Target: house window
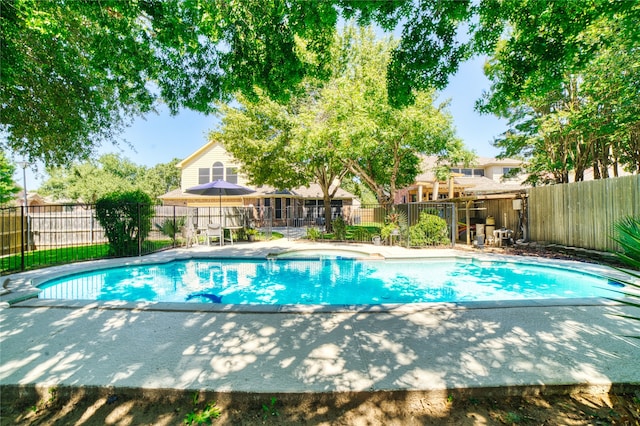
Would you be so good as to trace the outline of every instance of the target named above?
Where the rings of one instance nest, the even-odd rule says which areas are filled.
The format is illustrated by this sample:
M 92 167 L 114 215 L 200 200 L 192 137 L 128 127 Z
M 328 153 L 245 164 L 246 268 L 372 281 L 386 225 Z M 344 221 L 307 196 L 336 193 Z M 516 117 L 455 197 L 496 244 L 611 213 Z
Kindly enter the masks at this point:
M 515 173 L 514 169 L 515 170 L 519 169 L 515 167 L 503 167 L 503 175 L 506 177 L 516 177 L 515 176 L 516 171 Z M 513 176 L 510 175 L 513 174 L 514 174 Z
M 226 181 L 230 183 L 237 184 L 238 182 L 238 175 L 237 168 L 235 167 L 227 167 L 226 170 Z
M 305 215 L 307 218 L 311 218 L 319 216 L 318 215 L 318 211 L 317 200 L 309 199 L 305 199 L 304 202 L 304 207 Z
M 199 168 L 198 181 L 199 184 L 202 184 L 210 182 L 210 170 L 207 168 Z
M 223 180 L 224 178 L 224 165 L 220 162 L 216 162 L 213 164 L 212 171 L 212 181 L 219 180 Z
M 452 168 L 451 171 L 453 173 L 460 173 L 467 177 L 479 177 L 484 176 L 485 172 L 484 173 L 484 169 L 480 168 Z
M 334 219 L 340 216 L 341 216 L 342 209 L 343 205 L 343 200 L 331 200 L 331 205 L 332 219 Z
M 275 218 L 278 219 L 282 219 L 282 199 L 280 198 L 276 198 L 275 201 Z

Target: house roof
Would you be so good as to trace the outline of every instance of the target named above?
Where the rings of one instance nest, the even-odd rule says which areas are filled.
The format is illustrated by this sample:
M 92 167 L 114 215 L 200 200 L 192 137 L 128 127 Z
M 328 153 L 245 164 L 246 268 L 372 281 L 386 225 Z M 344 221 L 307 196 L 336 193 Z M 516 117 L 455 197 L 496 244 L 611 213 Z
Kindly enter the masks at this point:
M 477 157 L 473 167 L 482 167 L 498 165 L 501 166 L 520 166 L 523 162 L 520 160 L 509 158 L 502 158 L 502 159 L 486 157 Z
M 433 182 L 435 179 L 435 175 L 432 169 L 436 166 L 437 160 L 437 156 L 421 156 L 421 164 L 420 169 L 422 172 L 417 175 L 415 179 L 416 182 Z
M 465 187 L 464 192 L 468 194 L 481 194 L 518 191 L 527 188 L 518 182 L 505 181 L 503 182 L 497 182 L 491 179 L 484 177 L 454 177 L 454 183 Z
M 197 150 L 193 153 L 181 161 L 176 164 L 176 167 L 182 168 L 205 152 L 209 150 L 216 145 L 221 145 L 220 142 L 212 140 L 202 146 Z
M 485 157 L 477 157 L 475 162 L 471 166 L 455 165 L 451 167 L 477 168 L 481 168 L 493 166 L 511 166 L 516 167 L 521 165 L 522 161 L 515 159 L 500 159 Z M 433 182 L 435 179 L 435 175 L 433 171 L 437 164 L 438 156 L 431 156 L 421 155 L 421 167 L 422 173 L 418 174 L 415 179 L 416 182 Z
M 38 203 L 40 204 L 48 201 L 42 196 L 35 191 L 27 191 L 27 200 L 29 204 L 34 203 Z M 24 205 L 24 190 L 22 190 L 15 194 L 14 193 L 14 198 L 19 205 Z
M 302 186 L 294 189 L 294 192 L 298 194 L 301 198 L 323 198 L 322 190 L 320 184 L 313 183 L 306 187 Z M 334 199 L 354 199 L 357 197 L 355 195 L 341 188 L 338 188 L 334 197 Z

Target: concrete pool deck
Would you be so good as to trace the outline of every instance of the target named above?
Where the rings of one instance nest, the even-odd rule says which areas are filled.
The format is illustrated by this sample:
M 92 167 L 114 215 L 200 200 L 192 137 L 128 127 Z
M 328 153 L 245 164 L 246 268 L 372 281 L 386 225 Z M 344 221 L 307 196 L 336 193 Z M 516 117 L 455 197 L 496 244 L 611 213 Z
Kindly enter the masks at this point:
M 611 302 L 579 300 L 569 306 L 566 301 L 504 303 L 397 305 L 384 310 L 372 307 L 335 309 L 307 308 L 298 310 L 214 309 L 209 305 L 63 302 L 29 299 L 0 307 L 0 385 L 7 388 L 89 387 L 114 389 L 187 390 L 270 394 L 348 392 L 414 391 L 448 395 L 453 389 L 490 390 L 511 394 L 531 391 L 562 392 L 573 389 L 607 392 L 616 386 L 640 386 L 640 340 L 624 336 L 640 335 L 640 322 L 619 315 L 639 315 L 636 309 Z M 365 251 L 384 257 L 438 257 L 470 254 L 455 250 L 408 250 L 397 247 L 362 245 L 339 246 L 279 240 L 269 242 L 173 250 L 130 260 L 135 263 L 191 256 L 260 257 L 287 250 L 322 249 L 334 248 Z M 69 270 L 69 266 L 16 274 L 5 284 L 13 293 L 2 295 L 2 302 L 30 291 L 28 283 Z M 115 262 L 110 260 L 80 264 L 74 267 L 92 269 Z M 498 255 L 472 253 L 488 259 L 504 259 Z M 579 269 L 592 268 L 578 263 Z

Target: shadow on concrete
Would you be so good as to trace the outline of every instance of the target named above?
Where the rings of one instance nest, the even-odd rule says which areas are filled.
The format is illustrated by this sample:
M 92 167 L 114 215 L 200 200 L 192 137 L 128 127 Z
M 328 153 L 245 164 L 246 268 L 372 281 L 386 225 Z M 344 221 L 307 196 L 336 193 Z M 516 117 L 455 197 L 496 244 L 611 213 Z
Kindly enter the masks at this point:
M 302 313 L 166 312 L 154 310 L 47 307 L 22 307 L 18 305 L 0 310 L 2 362 L 0 368 L 3 411 L 24 401 L 47 401 L 53 388 L 62 405 L 51 421 L 97 424 L 112 416 L 127 416 L 127 407 L 133 408 L 139 399 L 156 398 L 160 407 L 156 424 L 172 424 L 175 417 L 183 418 L 185 397 L 195 392 L 203 392 L 203 400 L 213 398 L 230 416 L 238 410 L 254 410 L 275 395 L 283 408 L 304 423 L 321 424 L 332 413 L 376 413 L 376 420 L 393 419 L 399 409 L 412 414 L 418 423 L 447 417 L 451 397 L 470 398 L 488 394 L 500 396 L 586 391 L 594 393 L 622 392 L 640 384 L 640 341 L 621 336 L 640 333 L 639 323 L 616 315 L 632 312 L 622 306 L 551 306 L 473 309 L 431 308 L 409 311 L 401 309 L 384 312 L 312 312 Z M 178 412 L 167 410 L 180 401 Z M 432 404 L 426 415 L 424 403 Z M 129 418 L 130 424 L 137 424 L 136 418 Z M 85 407 L 80 414 L 74 407 Z M 291 407 L 308 407 L 297 411 Z

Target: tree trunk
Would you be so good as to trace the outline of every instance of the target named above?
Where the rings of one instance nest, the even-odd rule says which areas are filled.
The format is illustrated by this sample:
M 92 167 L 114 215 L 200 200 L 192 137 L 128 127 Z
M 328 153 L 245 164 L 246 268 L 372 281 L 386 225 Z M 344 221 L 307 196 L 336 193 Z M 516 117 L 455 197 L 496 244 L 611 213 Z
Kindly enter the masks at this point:
M 323 168 L 318 168 L 315 173 L 318 183 L 322 190 L 323 198 L 325 229 L 328 233 L 332 231 L 332 225 L 331 202 L 340 186 L 339 184 L 330 189 L 335 182 L 340 182 L 348 171 L 347 167 L 336 175 Z
M 324 194 L 323 200 L 324 204 L 324 210 L 325 228 L 326 232 L 332 232 L 332 220 L 331 203 L 331 199 L 328 194 Z

